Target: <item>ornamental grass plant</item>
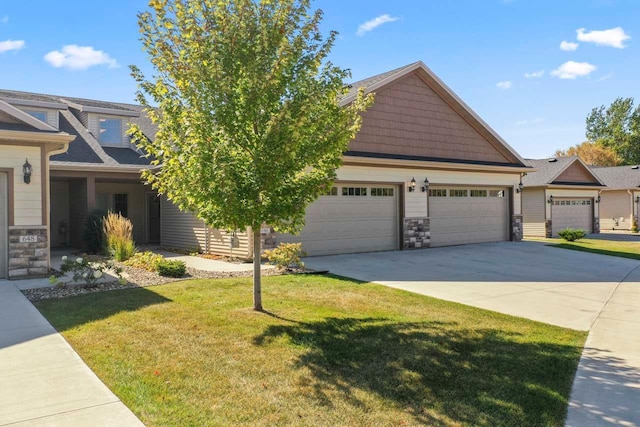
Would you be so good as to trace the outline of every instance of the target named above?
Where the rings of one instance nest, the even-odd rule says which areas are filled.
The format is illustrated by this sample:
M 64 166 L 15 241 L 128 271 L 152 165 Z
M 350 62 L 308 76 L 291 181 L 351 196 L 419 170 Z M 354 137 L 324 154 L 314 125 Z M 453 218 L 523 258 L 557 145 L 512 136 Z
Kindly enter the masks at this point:
M 136 251 L 135 245 L 133 239 L 133 226 L 130 220 L 118 213 L 109 212 L 105 218 L 103 224 L 106 246 L 109 253 L 116 261 L 122 262 L 128 260 Z

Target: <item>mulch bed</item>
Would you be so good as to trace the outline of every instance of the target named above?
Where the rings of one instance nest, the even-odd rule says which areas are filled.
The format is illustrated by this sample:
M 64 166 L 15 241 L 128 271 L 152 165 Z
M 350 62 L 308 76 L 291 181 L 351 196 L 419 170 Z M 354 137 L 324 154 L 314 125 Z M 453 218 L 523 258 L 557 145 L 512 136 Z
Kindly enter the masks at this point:
M 155 273 L 143 269 L 127 266 L 121 263 L 115 263 L 122 268 L 122 270 L 128 282 L 122 285 L 115 281 L 100 283 L 92 287 L 88 287 L 84 285 L 66 285 L 58 287 L 52 287 L 24 290 L 21 292 L 32 302 L 55 298 L 62 298 L 84 294 L 97 292 L 162 285 L 167 283 L 191 279 L 247 277 L 252 277 L 253 271 L 233 272 L 212 272 L 199 270 L 187 267 L 187 274 L 181 278 L 162 277 Z M 285 274 L 294 274 L 297 272 L 287 271 L 283 272 L 276 269 L 262 270 L 262 276 L 271 276 Z

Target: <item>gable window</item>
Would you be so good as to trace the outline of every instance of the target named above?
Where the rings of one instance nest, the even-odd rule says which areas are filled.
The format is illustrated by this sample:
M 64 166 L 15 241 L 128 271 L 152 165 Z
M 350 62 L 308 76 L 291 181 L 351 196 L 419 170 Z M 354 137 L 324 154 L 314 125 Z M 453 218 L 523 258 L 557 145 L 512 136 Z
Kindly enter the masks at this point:
M 38 111 L 32 110 L 30 111 L 26 111 L 28 114 L 37 119 L 41 121 L 46 123 L 47 121 L 47 112 L 45 111 Z
M 99 141 L 104 144 L 113 144 L 118 145 L 122 144 L 122 119 L 104 118 L 99 118 Z
M 120 214 L 125 217 L 128 217 L 128 196 L 125 192 L 121 194 L 114 194 L 113 199 L 114 205 L 113 203 L 114 212 Z

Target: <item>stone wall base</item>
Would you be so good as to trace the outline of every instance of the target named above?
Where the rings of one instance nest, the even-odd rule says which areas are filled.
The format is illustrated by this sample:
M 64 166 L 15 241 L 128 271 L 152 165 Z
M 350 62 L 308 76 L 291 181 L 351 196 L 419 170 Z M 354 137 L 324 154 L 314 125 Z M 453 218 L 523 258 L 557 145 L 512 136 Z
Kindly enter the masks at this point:
M 599 218 L 594 216 L 593 223 L 593 233 L 600 233 L 600 225 Z
M 512 241 L 519 242 L 522 240 L 523 236 L 523 216 L 521 215 L 513 215 L 512 218 Z
M 403 218 L 403 249 L 413 249 L 430 248 L 430 219 L 426 217 L 421 218 Z
M 546 238 L 550 238 L 553 237 L 552 225 L 552 221 L 553 220 L 549 219 L 545 221 L 545 236 Z
M 48 256 L 48 238 L 46 228 L 41 226 L 10 226 L 9 233 L 8 275 L 9 279 L 19 279 L 41 277 L 46 277 L 49 271 Z

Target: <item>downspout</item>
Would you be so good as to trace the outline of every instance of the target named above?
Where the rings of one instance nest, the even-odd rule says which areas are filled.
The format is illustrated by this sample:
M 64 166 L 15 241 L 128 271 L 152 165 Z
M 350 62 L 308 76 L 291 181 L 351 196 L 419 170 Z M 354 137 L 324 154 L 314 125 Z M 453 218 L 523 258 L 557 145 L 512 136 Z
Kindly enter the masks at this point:
M 634 219 L 636 216 L 636 204 L 634 200 L 634 194 L 632 190 L 627 189 L 627 192 L 630 196 L 631 208 L 630 229 L 634 228 L 633 227 L 633 223 Z

